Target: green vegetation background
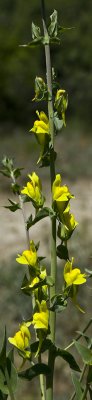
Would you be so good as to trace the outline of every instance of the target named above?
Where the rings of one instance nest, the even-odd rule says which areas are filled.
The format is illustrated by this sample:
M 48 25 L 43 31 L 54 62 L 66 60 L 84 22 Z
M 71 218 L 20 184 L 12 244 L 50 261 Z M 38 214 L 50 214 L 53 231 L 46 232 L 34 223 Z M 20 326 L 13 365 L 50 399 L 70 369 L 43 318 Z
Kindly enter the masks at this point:
M 32 20 L 37 24 L 41 24 L 41 18 L 40 1 L 26 0 L 1 0 L 0 4 L 0 75 L 0 117 L 1 121 L 12 121 L 19 124 L 27 125 L 32 118 L 32 111 L 35 107 L 31 100 L 33 96 L 33 89 L 34 79 L 36 75 L 44 75 L 45 73 L 44 48 L 29 49 L 20 48 L 19 45 L 27 42 L 31 40 L 31 24 Z M 53 46 L 51 50 L 52 56 L 52 64 L 54 65 L 57 72 L 57 77 L 60 81 L 61 86 L 65 88 L 69 94 L 69 105 L 68 112 L 69 116 L 73 114 L 80 118 L 85 122 L 90 123 L 91 117 L 92 91 L 92 0 L 49 0 L 51 1 L 46 0 L 47 16 L 51 14 L 54 8 L 58 9 L 59 24 L 63 26 L 74 27 L 74 29 L 63 34 L 61 48 L 58 46 Z

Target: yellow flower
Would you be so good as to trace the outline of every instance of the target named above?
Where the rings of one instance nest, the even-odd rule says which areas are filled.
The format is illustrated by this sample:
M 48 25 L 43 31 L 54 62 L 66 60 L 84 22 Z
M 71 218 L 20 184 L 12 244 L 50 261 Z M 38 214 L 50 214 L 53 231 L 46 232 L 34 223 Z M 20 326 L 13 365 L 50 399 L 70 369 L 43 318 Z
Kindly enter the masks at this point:
M 65 117 L 65 112 L 67 108 L 68 104 L 68 96 L 65 90 L 63 89 L 59 89 L 61 90 L 57 90 L 56 96 L 55 99 L 55 103 L 54 105 L 57 110 L 57 111 L 60 117 L 60 113 L 61 115 L 63 120 L 64 126 L 66 126 Z
M 44 199 L 42 195 L 42 191 L 41 193 L 42 187 L 41 182 L 38 176 L 34 171 L 31 175 L 29 173 L 28 177 L 30 178 L 30 181 L 26 183 L 28 184 L 21 190 L 21 193 L 26 195 L 30 198 L 36 203 L 37 207 L 41 207 L 39 206 L 43 205 Z
M 64 279 L 66 283 L 66 286 L 69 286 L 73 284 L 74 285 L 78 285 L 82 284 L 86 282 L 86 274 L 81 273 L 80 269 L 76 268 L 72 269 L 74 259 L 73 257 L 71 262 L 68 260 L 65 265 L 64 270 Z
M 55 201 L 56 202 L 57 208 L 60 214 L 62 214 L 64 211 L 68 203 L 71 198 L 75 198 L 74 197 L 69 191 L 68 187 L 66 186 L 61 186 L 62 179 L 61 178 L 60 174 L 57 174 L 55 179 L 53 183 L 52 189 L 53 201 Z
M 70 206 L 68 203 L 68 205 L 64 211 L 63 214 L 61 212 L 61 216 L 59 213 L 59 217 L 62 223 L 61 225 L 60 223 L 60 236 L 62 240 L 68 240 L 71 236 L 74 230 L 78 224 L 78 223 L 75 219 L 74 215 L 70 213 Z
M 66 227 L 70 232 L 73 231 L 78 224 L 78 223 L 75 219 L 74 215 L 68 211 L 70 211 L 70 205 L 68 205 L 64 211 L 63 215 L 63 219 L 62 220 Z
M 57 91 L 56 95 L 55 100 L 58 100 L 64 93 L 65 95 L 65 90 L 64 89 L 61 89 L 57 90 Z
M 19 255 L 18 253 L 18 258 L 16 258 L 16 261 L 21 264 L 24 264 L 29 265 L 34 267 L 36 265 L 37 261 L 37 252 L 33 241 L 30 241 L 30 250 L 27 250 L 23 251 L 22 255 Z
M 30 345 L 30 341 L 31 335 L 29 329 L 28 330 L 29 323 L 24 323 L 20 325 L 20 330 L 16 332 L 17 333 L 13 336 L 15 337 L 10 337 L 8 338 L 9 342 L 19 349 L 20 351 L 24 352 L 25 356 L 28 358 L 29 358 L 31 354 L 30 351 L 27 350 L 27 353 L 26 350 L 29 346 Z
M 33 126 L 31 130 L 29 131 L 32 132 L 35 134 L 39 144 L 43 146 L 44 146 L 46 137 L 46 135 L 49 135 L 49 122 L 47 117 L 45 113 L 42 110 L 40 113 L 37 111 L 36 110 L 37 115 L 39 119 L 40 120 L 37 120 L 35 121 Z
M 47 308 L 47 305 L 45 300 L 41 300 L 43 301 L 41 303 L 37 302 L 39 309 L 40 310 L 33 315 L 33 319 L 32 324 L 33 324 L 35 329 L 41 329 L 48 330 L 48 324 L 49 316 L 49 312 Z

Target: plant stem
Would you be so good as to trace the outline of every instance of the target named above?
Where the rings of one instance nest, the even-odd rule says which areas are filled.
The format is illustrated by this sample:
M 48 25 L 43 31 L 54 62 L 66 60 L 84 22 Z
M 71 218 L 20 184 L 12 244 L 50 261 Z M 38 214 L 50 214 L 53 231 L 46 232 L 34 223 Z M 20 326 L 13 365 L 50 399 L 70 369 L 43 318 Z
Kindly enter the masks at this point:
M 48 93 L 48 108 L 49 124 L 49 128 L 51 137 L 50 152 L 50 171 L 51 187 L 52 189 L 52 185 L 55 178 L 55 170 L 54 149 L 54 121 L 53 117 L 54 113 L 53 110 L 52 89 L 52 82 L 51 63 L 50 50 L 49 41 L 49 37 L 46 25 L 45 3 L 45 1 L 41 0 L 42 12 L 42 17 L 44 36 L 46 39 L 47 44 L 45 44 L 45 48 L 46 68 L 47 83 Z M 56 218 L 54 217 L 52 218 L 51 235 L 51 275 L 53 279 L 54 285 L 50 289 L 50 305 L 51 303 L 51 298 L 55 295 L 56 281 L 57 262 L 56 255 Z M 46 386 L 46 399 L 48 400 L 52 400 L 53 398 L 53 383 L 54 363 L 54 359 L 52 350 L 50 348 L 49 353 L 49 358 L 48 362 L 51 369 L 51 374 L 47 375 Z M 55 312 L 50 312 L 50 337 L 53 343 L 55 340 Z
M 11 400 L 15 400 L 15 396 L 14 396 L 11 384 L 10 379 L 7 368 L 6 366 L 5 371 L 5 375 L 7 383 L 7 385 L 8 387 Z
M 82 333 L 84 334 L 88 329 L 92 323 L 92 318 L 91 318 L 84 329 Z M 67 350 L 72 347 L 75 343 L 73 340 L 64 350 Z M 81 333 L 77 336 L 76 341 L 78 341 L 82 336 L 82 334 Z
M 25 211 L 24 210 L 22 197 L 23 196 L 19 195 L 19 199 L 20 207 L 21 209 L 24 222 L 25 230 L 26 234 L 26 238 L 27 244 L 28 249 L 30 249 L 30 244 L 29 231 L 27 229 L 26 220 Z
M 44 400 L 45 400 L 45 384 L 44 375 L 41 374 L 40 377 L 40 385 L 41 395 L 41 399 Z M 39 354 L 38 358 L 38 362 L 41 363 L 41 354 Z

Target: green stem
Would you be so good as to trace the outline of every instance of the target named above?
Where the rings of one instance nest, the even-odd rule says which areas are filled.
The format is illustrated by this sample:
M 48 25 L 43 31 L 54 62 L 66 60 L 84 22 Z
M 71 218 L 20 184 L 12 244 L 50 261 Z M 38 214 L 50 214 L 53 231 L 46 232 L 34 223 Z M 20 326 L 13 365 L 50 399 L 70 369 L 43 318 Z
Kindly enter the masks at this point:
M 10 379 L 7 368 L 6 366 L 5 372 L 6 382 L 7 380 L 7 385 L 8 387 L 11 400 L 15 400 L 15 396 L 14 396 L 11 384 Z
M 84 329 L 82 333 L 84 334 L 88 329 L 92 323 L 92 318 L 91 318 Z M 73 341 L 63 350 L 67 350 L 72 347 L 75 343 L 75 341 Z M 81 333 L 77 336 L 76 341 L 78 341 L 82 336 L 82 334 Z
M 51 187 L 52 189 L 52 185 L 55 178 L 55 171 L 54 150 L 54 120 L 53 118 L 54 114 L 53 110 L 52 89 L 52 82 L 51 63 L 50 50 L 49 41 L 49 37 L 46 25 L 45 3 L 45 1 L 41 0 L 42 12 L 42 20 L 43 24 L 44 38 L 45 36 L 48 43 L 49 44 L 45 44 L 45 48 L 46 68 L 47 83 L 48 93 L 48 108 L 49 124 L 49 128 L 51 137 L 50 152 L 50 171 Z M 53 279 L 54 285 L 50 289 L 50 305 L 51 303 L 51 298 L 55 295 L 56 283 L 57 260 L 56 257 L 56 219 L 54 216 L 52 220 L 51 233 L 51 275 Z M 48 362 L 50 367 L 51 367 L 51 372 L 52 373 L 47 376 L 46 385 L 46 399 L 48 400 L 52 400 L 53 398 L 53 383 L 54 363 L 54 359 L 52 350 L 50 348 L 49 353 L 49 358 Z M 54 341 L 55 343 L 55 312 L 50 312 L 50 337 L 53 343 Z
M 30 241 L 29 234 L 29 230 L 27 230 L 26 218 L 23 204 L 22 196 L 20 195 L 19 194 L 19 199 L 20 207 L 21 209 L 24 222 L 25 230 L 26 234 L 26 238 L 27 244 L 28 249 L 30 249 Z
M 40 385 L 41 395 L 41 399 L 44 400 L 45 400 L 45 380 L 44 375 L 41 374 L 40 377 Z M 38 358 L 38 362 L 41 363 L 41 354 L 39 354 Z

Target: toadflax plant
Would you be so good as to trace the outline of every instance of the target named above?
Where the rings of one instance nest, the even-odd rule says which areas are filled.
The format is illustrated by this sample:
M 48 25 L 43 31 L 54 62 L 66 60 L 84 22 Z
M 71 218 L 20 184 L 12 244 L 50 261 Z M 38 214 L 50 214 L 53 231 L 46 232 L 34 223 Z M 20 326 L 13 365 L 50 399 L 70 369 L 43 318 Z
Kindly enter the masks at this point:
M 68 303 L 68 299 L 71 298 L 72 302 L 83 312 L 80 306 L 77 302 L 77 295 L 80 285 L 85 284 L 86 281 L 92 274 L 88 272 L 82 272 L 73 257 L 70 260 L 68 249 L 68 241 L 71 237 L 78 224 L 74 216 L 71 212 L 71 201 L 74 197 L 67 185 L 63 184 L 61 175 L 55 172 L 56 153 L 54 148 L 55 136 L 62 128 L 66 126 L 66 111 L 68 104 L 68 96 L 65 89 L 60 88 L 56 81 L 54 70 L 51 66 L 50 47 L 50 43 L 60 44 L 60 38 L 64 30 L 70 28 L 64 28 L 58 24 L 57 13 L 55 9 L 51 15 L 49 24 L 47 27 L 44 0 L 41 0 L 43 32 L 39 27 L 32 23 L 32 41 L 24 46 L 31 48 L 38 45 L 43 45 L 45 50 L 46 70 L 46 83 L 42 77 L 35 77 L 35 92 L 33 101 L 37 102 L 36 118 L 33 125 L 30 130 L 30 141 L 33 134 L 39 145 L 39 156 L 37 164 L 43 167 L 48 167 L 50 171 L 50 177 L 52 201 L 50 207 L 45 207 L 45 199 L 40 178 L 35 172 L 29 172 L 27 179 L 26 186 L 20 187 L 17 180 L 21 174 L 21 169 L 14 167 L 12 160 L 6 157 L 3 158 L 1 173 L 11 179 L 11 188 L 16 197 L 16 201 L 10 200 L 7 207 L 10 211 L 15 212 L 19 209 L 22 212 L 25 226 L 26 238 L 26 245 L 21 254 L 17 254 L 16 262 L 25 266 L 25 275 L 22 282 L 21 289 L 25 296 L 30 296 L 30 300 L 32 308 L 32 314 L 29 310 L 28 320 L 20 321 L 20 325 L 16 327 L 16 331 L 13 336 L 7 339 L 12 347 L 9 353 L 7 353 L 6 344 L 6 331 L 2 349 L 0 355 L 0 400 L 7 400 L 9 395 L 12 400 L 17 399 L 16 390 L 17 378 L 31 381 L 34 378 L 39 375 L 40 381 L 40 391 L 42 400 L 53 400 L 53 384 L 55 360 L 58 355 L 65 360 L 69 365 L 71 370 L 74 387 L 74 392 L 70 399 L 82 400 L 88 398 L 92 399 L 92 342 L 86 332 L 91 324 L 92 320 L 89 321 L 83 332 L 80 332 L 75 341 L 74 340 L 64 348 L 58 348 L 55 343 L 56 323 L 56 313 L 65 311 Z M 37 224 L 40 220 L 49 216 L 51 223 L 51 231 L 50 235 L 51 243 L 51 249 L 50 272 L 48 276 L 46 266 L 43 262 L 43 257 L 39 256 L 39 244 L 30 239 L 30 229 L 32 234 L 32 226 Z M 56 293 L 57 273 L 57 258 L 64 260 L 63 277 L 63 285 L 60 293 Z M 81 368 L 69 350 L 74 345 L 82 359 Z M 22 360 L 22 364 L 20 370 L 15 367 L 14 362 L 14 349 L 17 350 L 19 356 Z M 26 220 L 25 211 L 25 202 L 31 202 L 33 206 L 33 213 Z M 43 109 L 39 112 L 39 102 L 44 101 L 47 105 L 47 110 L 46 115 Z M 47 362 L 43 362 L 43 354 L 47 352 Z M 80 343 L 79 340 L 83 336 L 85 343 Z M 60 242 L 57 247 L 57 236 Z M 33 334 L 33 329 L 35 334 L 35 341 Z

